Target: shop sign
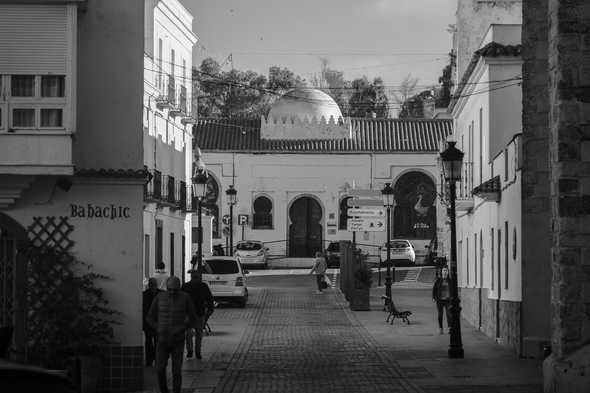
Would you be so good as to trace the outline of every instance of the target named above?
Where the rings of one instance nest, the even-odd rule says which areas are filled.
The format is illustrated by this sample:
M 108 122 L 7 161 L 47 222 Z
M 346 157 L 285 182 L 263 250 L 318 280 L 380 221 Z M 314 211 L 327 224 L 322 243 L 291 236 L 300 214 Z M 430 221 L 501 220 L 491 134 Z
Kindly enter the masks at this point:
M 88 203 L 87 205 L 70 204 L 70 217 L 75 218 L 105 218 L 113 220 L 118 219 L 130 218 L 130 208 L 126 206 L 110 204 L 111 205 L 97 205 Z

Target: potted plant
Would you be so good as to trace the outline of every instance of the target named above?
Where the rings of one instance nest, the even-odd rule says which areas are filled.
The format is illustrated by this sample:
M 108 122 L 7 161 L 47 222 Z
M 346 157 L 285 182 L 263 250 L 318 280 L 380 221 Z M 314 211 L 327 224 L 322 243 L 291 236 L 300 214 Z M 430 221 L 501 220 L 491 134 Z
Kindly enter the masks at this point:
M 372 272 L 365 262 L 366 256 L 361 256 L 359 267 L 354 273 L 354 289 L 351 303 L 350 304 L 351 309 L 357 311 L 366 311 L 370 310 L 370 289 L 372 282 Z
M 96 281 L 109 279 L 108 277 L 92 271 L 92 266 L 76 259 L 71 254 L 52 248 L 30 247 L 27 252 L 29 257 L 27 299 L 30 306 L 29 319 L 27 326 L 27 338 L 28 342 L 27 355 L 29 361 L 52 369 L 68 369 L 75 382 L 83 392 L 96 391 L 100 376 L 101 366 L 100 354 L 103 348 L 114 343 L 113 325 L 117 323 L 116 318 L 119 312 L 111 309 L 102 289 L 98 287 Z

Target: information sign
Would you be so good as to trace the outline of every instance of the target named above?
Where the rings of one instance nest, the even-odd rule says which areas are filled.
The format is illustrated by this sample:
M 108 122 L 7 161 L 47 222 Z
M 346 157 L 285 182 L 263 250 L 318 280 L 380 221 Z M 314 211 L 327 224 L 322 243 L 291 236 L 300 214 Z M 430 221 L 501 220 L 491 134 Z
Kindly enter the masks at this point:
M 364 231 L 367 232 L 380 232 L 385 230 L 386 220 L 385 218 L 349 218 L 347 221 L 347 231 L 360 232 Z
M 377 218 L 385 216 L 385 209 L 381 207 L 361 207 L 359 208 L 349 208 L 347 212 L 349 217 L 368 217 Z

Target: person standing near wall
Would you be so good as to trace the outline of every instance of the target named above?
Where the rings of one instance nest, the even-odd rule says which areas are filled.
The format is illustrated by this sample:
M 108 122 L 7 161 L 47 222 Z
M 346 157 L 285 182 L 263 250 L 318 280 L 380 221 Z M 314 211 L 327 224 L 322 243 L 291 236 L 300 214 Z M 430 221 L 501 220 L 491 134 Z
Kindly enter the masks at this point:
M 157 333 L 155 329 L 148 324 L 147 320 L 147 316 L 152 303 L 156 296 L 163 291 L 158 288 L 158 281 L 154 278 L 150 278 L 148 281 L 148 288 L 143 293 L 143 321 L 142 325 L 145 337 L 145 343 L 146 365 L 147 367 L 151 367 L 155 360 L 155 352 L 157 341 Z
M 442 324 L 443 318 L 443 309 L 445 310 L 447 325 L 450 332 L 450 312 L 449 308 L 450 304 L 451 290 L 452 283 L 449 277 L 449 272 L 447 267 L 443 267 L 441 270 L 441 274 L 436 280 L 433 286 L 432 295 L 433 301 L 436 302 L 438 317 L 439 332 L 443 335 L 443 328 Z
M 170 276 L 166 273 L 166 267 L 164 262 L 160 261 L 156 266 L 156 270 L 154 276 L 154 277 L 157 281 L 159 289 L 166 290 L 166 284 L 167 280 Z
M 186 329 L 194 326 L 197 317 L 193 302 L 189 295 L 181 291 L 180 278 L 172 276 L 166 281 L 167 291 L 158 294 L 152 303 L 148 313 L 147 320 L 148 324 L 157 331 L 156 361 L 157 379 L 161 393 L 168 393 L 166 373 L 168 358 L 171 357 L 172 361 L 173 393 L 181 393 L 183 350 Z
M 322 286 L 324 281 L 324 277 L 327 267 L 326 259 L 319 250 L 315 255 L 314 265 L 311 270 L 309 274 L 313 274 L 315 272 L 316 275 L 317 291 L 316 293 L 321 294 L 323 289 Z
M 212 312 L 214 305 L 212 294 L 207 283 L 202 281 L 202 271 L 198 269 L 194 269 L 190 271 L 191 276 L 191 280 L 183 285 L 181 289 L 189 295 L 194 304 L 197 317 L 195 322 L 194 329 L 188 329 L 186 333 L 186 340 L 187 358 L 193 357 L 193 348 L 196 359 L 201 359 L 201 345 L 203 333 L 207 316 Z M 193 332 L 194 334 L 194 344 L 193 341 Z

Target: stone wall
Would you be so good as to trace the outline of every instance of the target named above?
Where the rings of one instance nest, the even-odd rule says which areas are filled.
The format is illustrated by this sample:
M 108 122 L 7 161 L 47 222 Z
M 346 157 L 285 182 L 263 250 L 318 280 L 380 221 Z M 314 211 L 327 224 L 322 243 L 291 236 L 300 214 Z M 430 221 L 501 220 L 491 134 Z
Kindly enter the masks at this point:
M 471 324 L 475 329 L 479 329 L 486 335 L 492 338 L 496 338 L 496 308 L 497 300 L 488 298 L 489 289 L 481 288 L 481 327 L 479 326 L 480 322 L 479 312 L 480 306 L 479 288 L 461 288 L 460 290 L 462 313 L 462 318 Z M 521 302 L 505 301 L 501 299 L 499 308 L 500 316 L 500 334 L 498 342 L 502 345 L 508 346 L 520 355 L 521 351 Z
M 550 252 L 551 236 L 551 218 L 549 198 L 549 179 L 548 152 L 549 140 L 547 131 L 549 110 L 547 76 L 547 25 L 546 20 L 547 0 L 540 0 L 533 2 L 527 1 L 523 3 L 523 30 L 522 34 L 523 46 L 522 56 L 523 60 L 523 116 L 522 120 L 523 128 L 522 143 L 523 147 L 521 200 L 522 206 L 522 247 L 523 337 L 541 337 L 546 339 L 550 338 L 550 316 L 547 311 L 550 300 L 551 274 Z
M 575 392 L 590 391 L 590 291 L 590 77 L 590 8 L 586 0 L 541 0 L 526 3 L 523 12 L 525 45 L 524 86 L 524 134 L 538 139 L 525 141 L 525 161 L 531 164 L 548 160 L 549 204 L 552 229 L 551 249 L 550 253 L 552 272 L 550 304 L 547 308 L 552 316 L 552 355 L 545 360 L 544 367 L 545 392 Z M 545 171 L 541 168 L 529 174 L 531 181 L 524 186 L 540 184 Z M 541 207 L 545 202 L 544 193 L 536 201 Z

